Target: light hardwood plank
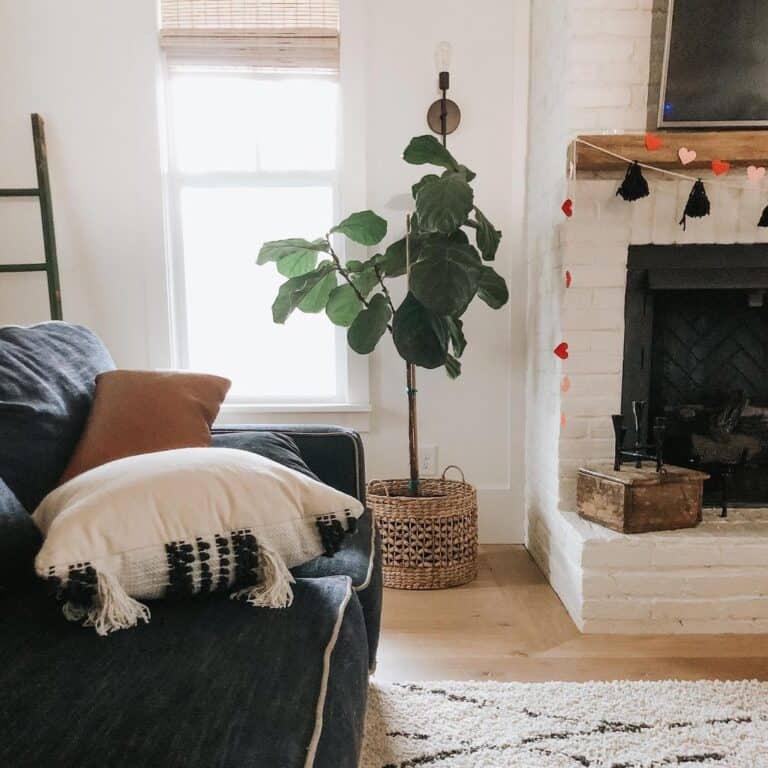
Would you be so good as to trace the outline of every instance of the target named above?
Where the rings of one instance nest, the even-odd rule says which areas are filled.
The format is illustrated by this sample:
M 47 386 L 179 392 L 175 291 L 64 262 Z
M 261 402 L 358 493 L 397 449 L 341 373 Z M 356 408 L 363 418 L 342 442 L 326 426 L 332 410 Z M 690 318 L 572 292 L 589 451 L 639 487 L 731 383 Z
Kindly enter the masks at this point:
M 768 679 L 768 635 L 642 635 L 582 635 L 525 549 L 518 546 L 485 546 L 481 551 L 479 575 L 474 583 L 453 589 L 426 592 L 385 590 L 382 635 L 376 679 L 383 682 L 402 680 L 449 680 L 488 679 L 514 681 L 646 679 Z

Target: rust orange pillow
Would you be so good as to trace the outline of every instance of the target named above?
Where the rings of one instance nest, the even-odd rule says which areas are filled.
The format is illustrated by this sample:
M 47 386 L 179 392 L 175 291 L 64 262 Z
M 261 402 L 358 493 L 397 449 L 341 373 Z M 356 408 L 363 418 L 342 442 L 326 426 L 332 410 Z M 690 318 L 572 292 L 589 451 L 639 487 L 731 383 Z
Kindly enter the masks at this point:
M 94 399 L 85 428 L 59 484 L 105 463 L 130 456 L 180 448 L 205 447 L 211 445 L 211 426 L 232 383 L 226 378 L 205 374 L 181 372 L 115 370 L 97 375 Z

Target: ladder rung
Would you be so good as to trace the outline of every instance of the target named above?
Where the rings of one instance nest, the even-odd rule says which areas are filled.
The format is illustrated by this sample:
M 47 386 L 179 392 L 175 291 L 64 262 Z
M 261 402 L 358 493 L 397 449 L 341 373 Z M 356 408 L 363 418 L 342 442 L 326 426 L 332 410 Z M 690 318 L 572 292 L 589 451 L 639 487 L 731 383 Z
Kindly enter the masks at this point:
M 27 272 L 46 271 L 48 267 L 46 263 L 26 263 L 24 264 L 0 264 L 0 273 Z
M 35 188 L 20 188 L 18 189 L 0 189 L 0 197 L 26 197 L 39 196 L 39 189 Z

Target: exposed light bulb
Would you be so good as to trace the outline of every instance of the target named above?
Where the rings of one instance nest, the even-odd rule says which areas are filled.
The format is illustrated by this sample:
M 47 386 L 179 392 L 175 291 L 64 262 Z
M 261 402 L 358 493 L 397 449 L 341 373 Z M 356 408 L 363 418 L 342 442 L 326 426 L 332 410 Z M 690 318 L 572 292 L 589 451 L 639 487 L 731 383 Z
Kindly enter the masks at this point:
M 438 72 L 446 72 L 450 70 L 452 55 L 452 44 L 446 41 L 442 41 L 437 46 L 435 52 L 435 62 Z

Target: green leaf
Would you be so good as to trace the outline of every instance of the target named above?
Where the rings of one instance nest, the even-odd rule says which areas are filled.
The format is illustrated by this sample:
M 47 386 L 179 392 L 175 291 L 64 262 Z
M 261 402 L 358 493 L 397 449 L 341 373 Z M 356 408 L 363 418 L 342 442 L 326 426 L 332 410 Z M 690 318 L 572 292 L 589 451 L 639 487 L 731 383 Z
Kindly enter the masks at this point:
M 385 236 L 387 231 L 387 221 L 370 210 L 352 214 L 339 224 L 331 229 L 331 231 L 340 233 L 357 243 L 370 246 L 378 244 Z
M 447 235 L 452 233 L 465 223 L 473 206 L 473 190 L 460 174 L 454 173 L 442 177 L 438 180 L 422 187 L 416 198 L 416 205 L 421 231 L 432 232 L 439 232 Z
M 458 172 L 463 175 L 467 182 L 472 182 L 476 177 L 476 173 L 475 173 L 464 165 L 458 165 Z
M 347 335 L 349 346 L 356 352 L 360 354 L 368 354 L 373 351 L 381 337 L 385 332 L 392 315 L 389 304 L 385 296 L 379 292 L 370 300 L 368 308 L 361 310 L 349 328 Z
M 404 237 L 389 246 L 383 255 L 379 255 L 375 257 L 375 261 L 383 274 L 388 277 L 398 277 L 406 274 L 407 269 L 406 260 L 406 242 Z M 413 251 L 413 237 L 411 243 Z
M 366 298 L 378 283 L 378 278 L 372 263 L 365 271 L 351 275 L 351 279 L 361 294 Z
M 330 275 L 335 282 L 335 271 L 333 263 L 329 261 L 324 261 L 312 272 L 291 278 L 281 285 L 276 298 L 272 305 L 273 322 L 280 324 L 284 323 L 290 315 L 312 291 L 317 285 Z
M 453 352 L 456 358 L 460 358 L 466 346 L 466 339 L 463 332 L 463 324 L 460 318 L 446 317 L 445 319 Z
M 447 238 L 453 242 L 464 244 L 469 244 L 469 239 L 465 232 L 461 229 L 458 229 Z
M 436 314 L 442 316 L 462 314 L 474 296 L 477 289 L 481 266 L 480 258 L 472 246 L 446 240 L 441 243 L 432 241 L 423 248 L 422 258 L 411 267 L 409 286 L 415 297 L 426 307 Z
M 496 229 L 480 210 L 479 208 L 475 207 L 475 212 L 477 220 L 477 230 L 476 234 L 477 244 L 482 254 L 484 260 L 489 261 L 494 259 L 502 236 L 501 231 Z
M 266 242 L 260 250 L 257 259 L 257 264 L 263 265 L 271 261 L 276 262 L 278 271 L 286 277 L 294 277 L 308 273 L 315 269 L 318 252 L 328 252 L 328 242 L 324 239 L 319 239 L 311 242 L 300 238 L 293 238 L 282 240 Z
M 418 182 L 412 186 L 412 193 L 414 200 L 417 196 L 419 191 L 425 186 L 435 181 L 439 180 L 440 177 L 435 174 L 427 174 Z
M 344 284 L 333 289 L 329 297 L 326 307 L 326 313 L 331 321 L 336 325 L 346 327 L 350 326 L 359 313 L 363 308 L 363 304 L 352 286 L 348 284 Z
M 451 379 L 456 379 L 461 373 L 461 363 L 454 357 L 450 353 L 446 357 L 445 365 L 446 371 Z
M 448 332 L 444 318 L 434 315 L 409 292 L 394 314 L 393 321 L 393 339 L 399 355 L 408 362 L 426 368 L 433 369 L 445 364 L 448 345 Z
M 418 165 L 425 164 L 437 165 L 452 171 L 459 171 L 459 165 L 450 153 L 434 136 L 424 135 L 411 139 L 403 154 L 403 159 L 410 164 Z
M 318 313 L 324 310 L 328 302 L 331 293 L 337 285 L 337 280 L 335 270 L 328 273 L 309 290 L 297 306 L 300 310 L 307 313 Z
M 482 266 L 477 289 L 477 296 L 481 299 L 493 309 L 499 309 L 508 301 L 509 295 L 508 289 L 505 280 L 489 266 Z

